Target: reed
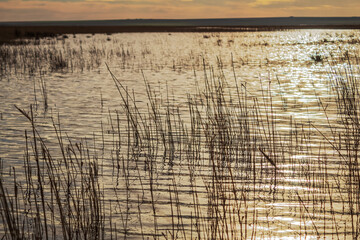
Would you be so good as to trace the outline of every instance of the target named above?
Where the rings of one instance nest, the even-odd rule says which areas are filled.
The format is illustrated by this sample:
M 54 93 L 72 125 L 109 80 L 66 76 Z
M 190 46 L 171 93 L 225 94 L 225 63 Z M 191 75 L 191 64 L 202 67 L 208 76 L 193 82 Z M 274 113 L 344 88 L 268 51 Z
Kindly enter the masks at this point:
M 344 167 L 346 188 L 347 199 L 346 204 L 346 209 L 345 213 L 350 216 L 351 232 L 351 236 L 355 239 L 359 237 L 360 231 L 360 224 L 358 212 L 360 205 L 360 197 L 359 193 L 360 179 L 360 172 L 358 155 L 359 151 L 360 135 L 360 127 L 359 122 L 360 110 L 359 99 L 360 101 L 359 80 L 359 69 L 351 63 L 353 62 L 347 52 L 344 60 L 346 64 L 341 67 L 332 67 L 330 74 L 332 82 L 332 85 L 336 94 L 336 104 L 339 117 L 339 124 L 342 131 L 339 134 L 338 138 L 334 139 L 334 146 L 341 158 Z
M 275 95 L 271 79 L 260 79 L 261 92 L 254 92 L 248 88 L 246 83 L 237 79 L 234 64 L 233 69 L 234 79 L 230 80 L 225 77 L 222 60 L 218 59 L 216 68 L 202 60 L 203 76 L 203 85 L 198 85 L 198 92 L 192 95 L 188 94 L 186 111 L 179 109 L 167 88 L 166 97 L 150 84 L 143 73 L 147 104 L 138 106 L 138 96 L 116 77 L 108 66 L 108 70 L 120 97 L 120 109 L 108 113 L 109 124 L 101 126 L 101 135 L 74 141 L 63 131 L 59 119 L 52 119 L 53 132 L 56 138 L 56 145 L 43 137 L 43 129 L 37 123 L 35 110 L 31 105 L 28 111 L 16 106 L 20 114 L 28 121 L 30 130 L 25 132 L 24 161 L 22 168 L 1 169 L 0 182 L 0 204 L 4 239 L 42 238 L 85 239 L 265 239 L 270 236 L 283 237 L 282 232 L 272 232 L 274 226 L 289 232 L 297 238 L 312 238 L 357 239 L 359 231 L 358 211 L 360 207 L 358 153 L 359 140 L 358 103 L 359 99 L 358 82 L 354 68 L 350 66 L 341 73 L 333 71 L 333 88 L 336 94 L 335 108 L 339 111 L 340 126 L 331 126 L 327 133 L 309 119 L 303 122 L 279 113 L 291 107 L 291 102 L 286 101 L 283 94 Z M 329 126 L 335 123 L 328 117 L 325 102 L 320 97 L 319 104 Z M 284 226 L 281 217 L 290 217 L 296 220 L 294 225 Z M 43 98 L 47 103 L 47 88 L 42 78 L 40 85 Z M 283 202 L 292 203 L 289 208 L 281 207 Z M 103 55 L 95 50 L 94 55 Z

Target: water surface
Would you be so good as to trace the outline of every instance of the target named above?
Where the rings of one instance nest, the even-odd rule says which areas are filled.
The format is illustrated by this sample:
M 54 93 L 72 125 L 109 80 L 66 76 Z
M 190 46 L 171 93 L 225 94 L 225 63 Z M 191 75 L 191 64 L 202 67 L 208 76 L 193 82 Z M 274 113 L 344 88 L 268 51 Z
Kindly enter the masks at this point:
M 30 112 L 32 106 L 38 131 L 56 159 L 62 159 L 54 126 L 61 127 L 64 142 L 81 143 L 89 148 L 90 159 L 99 165 L 99 183 L 104 204 L 103 212 L 117 225 L 116 231 L 106 223 L 106 227 L 120 235 L 136 239 L 149 236 L 160 238 L 205 238 L 272 239 L 353 238 L 355 233 L 349 222 L 357 220 L 351 212 L 355 205 L 350 205 L 346 161 L 339 153 L 340 135 L 346 132 L 341 125 L 332 78 L 349 68 L 348 61 L 353 63 L 352 69 L 356 69 L 360 35 L 356 30 L 295 30 L 289 31 L 230 33 L 133 33 L 106 35 L 71 35 L 54 39 L 41 39 L 33 44 L 1 47 L 10 57 L 2 58 L 0 89 L 0 156 L 2 160 L 4 185 L 10 188 L 12 167 L 19 173 L 23 169 L 25 149 L 25 129 L 31 137 L 31 125 L 13 105 Z M 137 145 L 136 126 L 145 134 L 148 126 L 150 139 L 142 136 L 142 146 Z M 126 102 L 131 113 L 136 113 L 138 126 L 130 125 Z M 218 91 L 225 98 L 213 97 Z M 154 112 L 152 103 L 156 106 L 159 117 Z M 357 77 L 357 71 L 353 70 L 352 76 Z M 209 98 L 217 101 L 206 103 Z

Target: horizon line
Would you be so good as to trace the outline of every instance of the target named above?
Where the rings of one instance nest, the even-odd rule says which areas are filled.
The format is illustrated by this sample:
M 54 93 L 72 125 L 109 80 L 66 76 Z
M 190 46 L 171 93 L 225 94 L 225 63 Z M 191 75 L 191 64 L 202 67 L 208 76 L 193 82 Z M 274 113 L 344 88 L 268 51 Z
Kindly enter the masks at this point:
M 101 21 L 155 21 L 185 21 L 208 20 L 233 20 L 260 19 L 293 19 L 297 18 L 308 19 L 312 18 L 315 19 L 334 19 L 338 18 L 347 19 L 360 18 L 360 14 L 359 16 L 334 16 L 330 17 L 298 16 L 289 16 L 285 17 L 281 16 L 277 17 L 250 17 L 244 18 L 240 17 L 236 18 L 126 18 L 120 19 L 122 18 L 106 19 L 89 19 L 83 20 L 85 19 L 53 20 L 40 20 L 28 21 L 24 20 L 14 21 L 0 21 L 0 23 L 32 23 L 63 22 L 78 22 Z

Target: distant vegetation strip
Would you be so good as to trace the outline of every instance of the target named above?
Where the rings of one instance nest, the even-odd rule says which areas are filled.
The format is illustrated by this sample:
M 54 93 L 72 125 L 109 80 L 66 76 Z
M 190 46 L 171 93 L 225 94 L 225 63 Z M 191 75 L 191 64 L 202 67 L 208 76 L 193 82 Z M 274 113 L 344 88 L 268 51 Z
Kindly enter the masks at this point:
M 88 21 L 59 21 L 37 22 L 0 22 L 0 42 L 7 42 L 20 38 L 35 38 L 52 37 L 63 34 L 75 34 L 80 33 L 87 34 L 106 33 L 110 34 L 114 33 L 131 32 L 230 32 L 253 31 L 268 31 L 294 29 L 360 29 L 360 17 L 342 18 L 317 18 L 290 17 L 286 18 L 251 18 L 229 19 L 182 19 L 184 20 L 168 19 L 163 20 L 155 19 L 110 20 Z
M 83 26 L 87 27 L 92 26 L 139 26 L 149 26 L 153 27 L 157 26 L 172 27 L 181 27 L 188 26 L 186 27 L 223 26 L 254 26 L 252 27 L 261 26 L 303 26 L 305 25 L 310 26 L 349 25 L 360 25 L 360 17 L 279 17 L 275 18 L 231 18 L 197 19 L 134 19 L 112 20 L 94 20 L 72 21 L 43 21 L 21 22 L 0 22 L 0 26 Z

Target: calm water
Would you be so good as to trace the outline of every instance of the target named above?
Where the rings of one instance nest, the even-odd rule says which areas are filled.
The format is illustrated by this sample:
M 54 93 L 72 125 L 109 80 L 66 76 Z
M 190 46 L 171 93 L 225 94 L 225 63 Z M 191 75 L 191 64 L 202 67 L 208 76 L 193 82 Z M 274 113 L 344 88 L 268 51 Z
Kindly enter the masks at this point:
M 201 238 L 256 239 L 341 239 L 354 237 L 351 219 L 356 223 L 357 216 L 351 218 L 351 208 L 358 212 L 356 203 L 350 207 L 346 162 L 339 154 L 334 136 L 340 136 L 345 130 L 338 128 L 339 116 L 331 81 L 333 68 L 343 72 L 349 56 L 355 70 L 359 52 L 360 32 L 352 30 L 298 30 L 292 31 L 245 33 L 144 33 L 101 35 L 70 35 L 66 38 L 44 39 L 35 44 L 3 47 L 14 57 L 3 60 L 0 87 L 0 156 L 2 160 L 4 185 L 11 187 L 11 167 L 22 172 L 25 147 L 24 131 L 31 129 L 31 125 L 13 105 L 28 111 L 32 103 L 39 132 L 56 159 L 61 157 L 52 120 L 61 122 L 64 141 L 81 142 L 89 147 L 90 153 L 100 164 L 99 179 L 104 201 L 104 210 L 117 225 L 118 237 L 125 235 L 129 238 L 138 239 L 158 234 L 159 238 L 170 239 L 199 237 L 194 233 L 201 232 Z M 206 116 L 207 83 L 220 79 L 234 119 L 241 116 L 240 110 L 230 104 L 237 101 L 237 84 L 243 90 L 249 103 L 247 115 L 252 134 L 250 138 L 244 138 L 235 120 L 229 138 L 240 141 L 230 145 L 245 149 L 248 142 L 258 142 L 248 149 L 239 151 L 250 156 L 251 162 L 232 160 L 238 150 L 217 153 L 218 159 L 224 154 L 231 160 L 232 178 L 226 166 L 214 170 L 211 160 L 209 136 L 196 137 L 196 131 L 206 132 L 202 122 L 196 130 L 188 106 L 197 105 L 200 115 Z M 124 103 L 105 64 L 129 93 L 128 99 L 133 97 L 140 112 L 151 124 L 151 105 L 148 99 L 146 84 L 151 86 L 151 92 L 162 115 L 162 126 L 172 126 L 173 133 L 166 127 L 164 142 L 175 141 L 175 147 L 169 143 L 163 145 L 147 138 L 147 144 L 158 144 L 159 153 L 154 154 L 155 174 L 150 178 L 145 148 L 132 156 L 127 155 L 129 145 L 126 139 L 135 137 L 126 134 L 129 130 Z M 214 171 L 227 176 L 214 183 Z M 174 148 L 173 155 L 162 152 L 165 145 Z M 121 122 L 122 136 L 118 136 L 116 118 Z M 65 66 L 61 67 L 51 56 L 59 56 Z M 118 169 L 128 169 L 127 173 L 116 170 L 116 163 L 123 163 Z M 231 195 L 235 183 L 240 196 Z M 173 124 L 167 124 L 166 110 L 171 108 L 168 113 Z M 276 159 L 277 170 L 266 159 Z M 261 119 L 254 120 L 255 106 Z M 211 222 L 222 214 L 220 223 Z M 224 228 L 222 235 L 215 228 Z M 198 158 L 188 154 L 197 152 Z M 213 133 L 215 139 L 222 133 Z M 159 131 L 158 126 L 148 126 Z M 43 103 L 47 97 L 48 107 Z

